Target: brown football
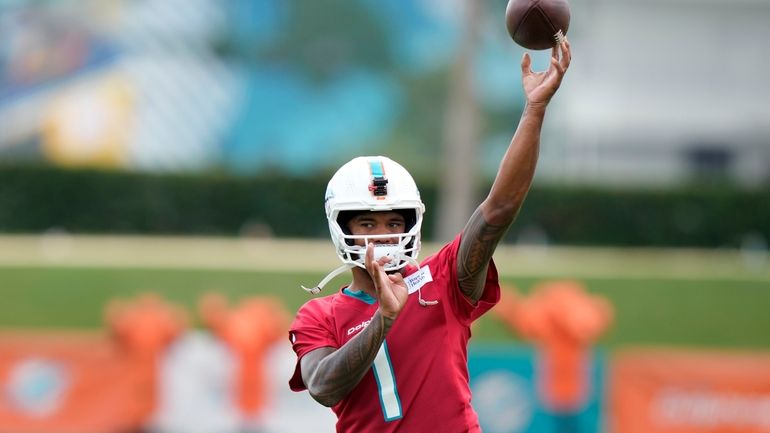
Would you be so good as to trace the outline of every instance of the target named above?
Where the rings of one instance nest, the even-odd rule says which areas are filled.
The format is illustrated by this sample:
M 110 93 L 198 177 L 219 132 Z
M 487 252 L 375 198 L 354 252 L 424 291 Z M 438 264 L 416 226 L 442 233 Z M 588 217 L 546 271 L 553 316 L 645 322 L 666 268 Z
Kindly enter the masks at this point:
M 566 35 L 570 24 L 570 9 L 567 0 L 509 0 L 506 9 L 505 19 L 508 32 L 515 42 L 525 48 L 535 50 L 551 49 L 559 39 L 559 34 Z

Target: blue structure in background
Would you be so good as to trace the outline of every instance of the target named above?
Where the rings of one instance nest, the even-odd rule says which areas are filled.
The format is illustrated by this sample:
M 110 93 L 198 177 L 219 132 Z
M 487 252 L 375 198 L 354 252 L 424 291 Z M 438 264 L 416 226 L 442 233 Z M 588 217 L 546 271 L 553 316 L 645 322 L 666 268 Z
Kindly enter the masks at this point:
M 479 416 L 482 429 L 486 433 L 559 433 L 555 419 L 538 400 L 537 381 L 537 351 L 531 347 L 520 345 L 471 345 L 469 351 L 469 368 L 471 388 L 473 393 L 473 405 Z M 590 387 L 588 399 L 585 406 L 574 418 L 578 428 L 570 433 L 598 433 L 604 431 L 602 413 L 605 359 L 602 352 L 594 352 L 590 368 Z
M 336 166 L 341 155 L 347 156 L 361 152 L 374 153 L 389 141 L 403 114 L 407 89 L 390 67 L 412 75 L 423 74 L 446 66 L 454 54 L 458 29 L 454 24 L 426 9 L 426 5 L 409 0 L 396 0 L 386 3 L 360 0 L 360 5 L 382 26 L 390 50 L 391 66 L 381 69 L 354 62 L 321 80 L 311 77 L 301 64 L 269 56 L 255 64 L 247 62 L 239 68 L 244 80 L 244 93 L 231 129 L 221 148 L 222 164 L 235 172 L 246 174 L 267 169 L 274 169 L 300 175 L 312 172 L 323 166 Z M 236 52 L 243 54 L 269 48 L 280 40 L 290 24 L 292 14 L 302 3 L 271 0 L 257 2 L 230 0 L 227 4 L 230 23 L 230 36 Z
M 289 6 L 285 0 L 227 0 L 225 8 L 230 25 L 229 30 L 234 44 L 236 44 L 237 50 L 244 53 L 249 52 L 261 47 L 268 46 L 276 41 L 285 30 L 289 20 Z
M 300 175 L 326 164 L 334 165 L 334 156 L 341 154 L 355 154 L 364 144 L 371 153 L 394 126 L 402 103 L 401 88 L 390 80 L 386 75 L 364 70 L 352 70 L 326 83 L 321 87 L 311 85 L 306 77 L 289 66 L 268 68 L 251 73 L 247 81 L 245 101 L 234 123 L 231 135 L 224 145 L 223 156 L 226 165 L 236 172 L 247 173 L 260 169 L 276 168 Z
M 453 60 L 459 41 L 459 28 L 455 23 L 427 10 L 425 3 L 412 0 L 391 0 L 384 2 L 380 0 L 360 0 L 377 19 L 385 23 L 385 29 L 388 36 L 393 58 L 401 69 L 417 75 L 444 67 Z

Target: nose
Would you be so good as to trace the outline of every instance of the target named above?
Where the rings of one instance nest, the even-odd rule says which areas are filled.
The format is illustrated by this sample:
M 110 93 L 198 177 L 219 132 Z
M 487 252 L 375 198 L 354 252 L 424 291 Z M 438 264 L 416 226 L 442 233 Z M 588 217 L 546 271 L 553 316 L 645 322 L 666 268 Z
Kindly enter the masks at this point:
M 391 237 L 393 238 L 385 238 L 375 239 L 374 242 L 376 244 L 394 244 L 398 243 L 398 239 L 395 237 Z

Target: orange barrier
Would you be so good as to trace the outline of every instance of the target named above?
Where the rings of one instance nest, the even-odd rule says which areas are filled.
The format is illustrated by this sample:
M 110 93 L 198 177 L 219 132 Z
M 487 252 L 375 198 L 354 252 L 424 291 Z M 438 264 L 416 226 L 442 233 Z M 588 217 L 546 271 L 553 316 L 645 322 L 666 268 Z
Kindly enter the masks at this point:
M 288 331 L 288 314 L 279 300 L 271 297 L 252 296 L 241 300 L 236 305 L 229 305 L 227 298 L 221 294 L 211 292 L 202 297 L 199 303 L 199 311 L 204 324 L 231 349 L 238 359 L 237 370 L 237 402 L 242 415 L 248 418 L 257 415 L 264 408 L 267 398 L 265 386 L 266 376 L 264 365 L 265 354 L 270 347 L 286 335 Z
M 512 287 L 503 287 L 500 302 L 492 311 L 494 315 L 508 325 L 511 330 L 537 347 L 539 354 L 538 388 L 543 404 L 555 412 L 574 412 L 582 408 L 589 393 L 589 387 L 587 374 L 592 344 L 611 326 L 613 318 L 613 307 L 605 298 L 588 292 L 581 282 L 570 280 L 554 280 L 537 284 L 528 296 L 521 295 Z
M 136 392 L 136 383 L 127 362 L 105 336 L 96 333 L 30 332 L 0 333 L 0 432 L 27 433 L 120 433 L 135 431 L 138 427 L 129 416 L 137 403 Z
M 128 362 L 131 368 L 130 372 L 136 384 L 138 394 L 129 416 L 133 424 L 141 426 L 149 421 L 157 407 L 158 365 L 167 348 L 186 328 L 189 320 L 184 309 L 151 292 L 139 294 L 134 299 L 114 299 L 107 305 L 104 315 L 106 327 L 113 341 L 121 351 L 121 359 Z
M 610 417 L 609 424 L 611 433 L 749 433 L 770 432 L 770 353 L 741 353 L 639 349 L 620 352 L 615 355 L 610 376 Z

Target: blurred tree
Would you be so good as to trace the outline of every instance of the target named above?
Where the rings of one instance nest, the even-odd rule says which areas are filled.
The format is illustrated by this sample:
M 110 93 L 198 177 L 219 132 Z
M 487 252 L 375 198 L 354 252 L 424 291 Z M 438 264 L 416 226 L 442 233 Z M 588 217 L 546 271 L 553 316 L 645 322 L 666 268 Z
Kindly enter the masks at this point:
M 477 155 L 478 144 L 480 140 L 479 125 L 480 114 L 473 87 L 474 79 L 473 68 L 474 54 L 477 49 L 481 21 L 484 11 L 484 3 L 473 0 L 464 1 L 465 10 L 462 37 L 459 51 L 452 69 L 449 90 L 448 106 L 445 113 L 443 135 L 443 148 L 439 186 L 439 214 L 437 236 L 440 241 L 447 241 L 460 231 L 472 212 L 475 196 Z

